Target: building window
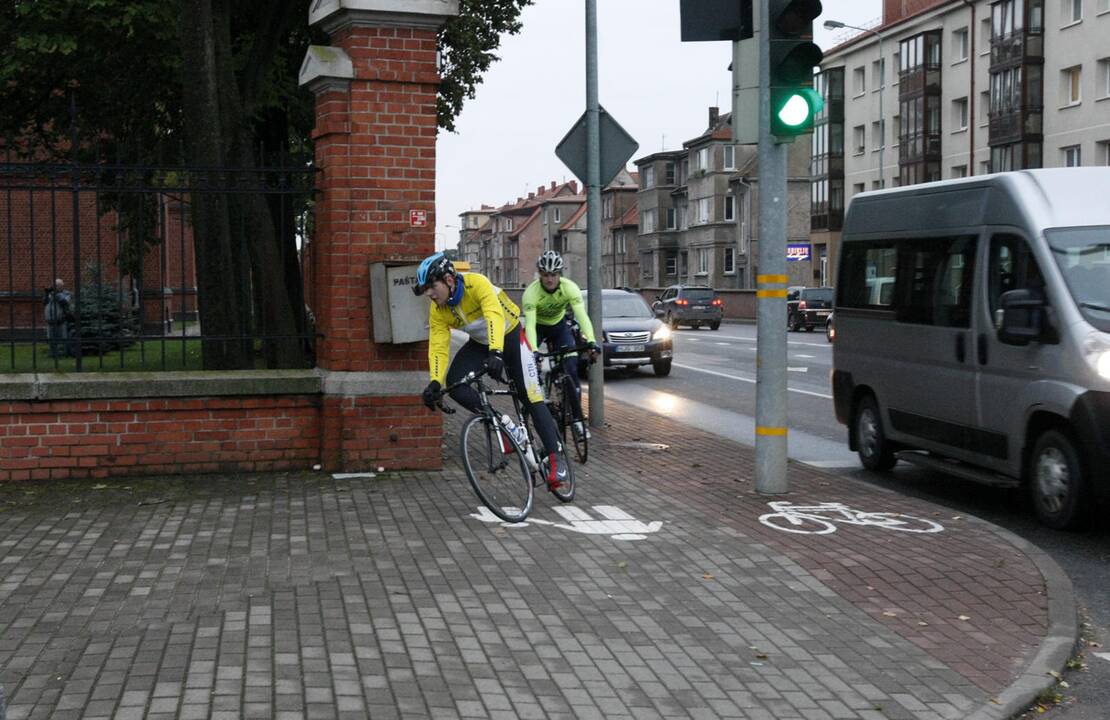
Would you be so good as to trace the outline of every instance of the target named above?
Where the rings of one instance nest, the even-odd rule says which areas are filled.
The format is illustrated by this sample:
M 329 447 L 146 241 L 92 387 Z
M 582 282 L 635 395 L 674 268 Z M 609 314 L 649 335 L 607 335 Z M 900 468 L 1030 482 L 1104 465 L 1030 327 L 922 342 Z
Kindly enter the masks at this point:
M 697 251 L 697 267 L 698 265 L 697 274 L 700 275 L 707 275 L 709 266 L 709 256 L 710 250 L 707 248 L 699 248 Z
M 872 62 L 872 75 L 874 91 L 877 91 L 885 87 L 885 60 L 881 59 Z
M 952 101 L 952 114 L 951 118 L 954 129 L 953 132 L 966 130 L 968 126 L 968 97 L 964 97 Z
M 731 221 L 735 219 L 735 214 L 734 210 L 735 202 L 735 197 L 732 195 L 725 195 L 724 218 L 727 221 Z
M 649 189 L 655 187 L 655 177 L 654 166 L 650 165 L 643 168 L 643 189 Z
M 724 274 L 735 274 L 735 251 L 733 247 L 725 247 L 724 251 L 723 270 Z
M 1105 58 L 1098 61 L 1098 76 L 1097 96 L 1100 98 L 1106 98 L 1110 97 L 1110 58 Z
M 1110 140 L 1105 140 L 1096 143 L 1097 150 L 1096 161 L 1100 164 L 1106 166 L 1110 166 Z
M 669 186 L 675 184 L 675 164 L 672 160 L 665 163 L 665 184 Z
M 992 35 L 992 22 L 990 18 L 984 18 L 980 24 L 980 47 L 983 48 L 982 54 L 990 53 L 990 46 Z
M 641 234 L 647 234 L 655 232 L 655 209 L 649 209 L 643 211 L 640 216 L 640 230 Z
M 542 223 L 547 225 L 548 221 L 548 212 L 547 208 L 544 208 L 542 212 Z
M 707 171 L 710 169 L 709 156 L 709 148 L 700 148 L 696 154 L 696 169 Z
M 1082 21 L 1083 17 L 1083 0 L 1061 0 L 1063 9 L 1062 16 L 1066 24 L 1073 24 Z
M 678 257 L 678 270 L 680 277 L 685 277 L 689 275 L 688 252 L 686 251 L 680 251 Z
M 726 170 L 731 170 L 735 169 L 735 146 L 731 145 L 727 145 L 723 147 L 724 159 L 724 163 L 723 168 Z
M 962 178 L 967 177 L 967 165 L 961 165 L 952 167 L 951 176 L 953 178 Z
M 854 69 L 853 72 L 853 89 L 854 95 L 858 96 L 864 94 L 866 90 L 865 68 L 861 66 Z
M 554 223 L 561 223 L 561 208 L 555 207 L 557 208 L 553 208 L 553 219 Z
M 511 232 L 513 229 L 513 222 L 512 218 L 504 218 L 503 229 L 508 232 Z
M 670 276 L 675 276 L 677 271 L 677 256 L 673 253 L 668 253 L 665 260 L 665 275 Z
M 865 153 L 865 129 L 863 125 L 853 127 L 853 141 L 854 153 L 858 155 Z
M 979 120 L 981 126 L 985 126 L 989 123 L 990 111 L 990 91 L 983 91 L 980 93 L 979 108 Z
M 895 146 L 900 145 L 901 127 L 901 115 L 896 115 L 892 117 L 893 125 L 893 138 L 895 141 Z
M 879 180 L 873 180 L 872 183 L 871 187 L 872 191 L 881 189 L 881 184 Z
M 865 191 L 865 183 L 854 183 L 853 186 L 853 195 L 861 193 Z
M 1061 86 L 1062 92 L 1061 105 L 1066 107 L 1081 104 L 1081 66 L 1075 66 L 1061 71 Z
M 705 224 L 710 222 L 710 215 L 712 198 L 702 198 L 697 201 L 697 219 L 696 224 Z
M 622 255 L 627 252 L 625 231 L 618 231 L 615 235 L 615 253 Z
M 673 208 L 667 208 L 666 213 L 666 217 L 667 221 L 666 225 L 666 229 L 671 230 L 676 230 L 677 214 L 676 209 L 672 207 Z
M 678 208 L 678 212 L 679 230 L 686 230 L 688 227 L 688 209 L 686 205 L 680 205 Z
M 607 219 L 612 218 L 613 208 L 613 195 L 608 195 L 603 198 L 603 218 Z
M 872 122 L 871 131 L 873 142 L 873 151 L 877 151 L 881 148 L 885 147 L 885 135 L 883 127 L 883 123 L 881 120 Z
M 896 85 L 899 84 L 899 76 L 898 69 L 901 67 L 900 62 L 900 52 L 894 52 L 892 55 L 892 64 L 895 69 L 895 75 L 892 84 Z
M 955 30 L 952 34 L 952 39 L 954 58 L 955 63 L 968 59 L 969 53 L 969 29 L 966 27 Z
M 1062 148 L 1063 160 L 1063 165 L 1066 167 L 1077 167 L 1081 166 L 1081 147 L 1077 145 Z

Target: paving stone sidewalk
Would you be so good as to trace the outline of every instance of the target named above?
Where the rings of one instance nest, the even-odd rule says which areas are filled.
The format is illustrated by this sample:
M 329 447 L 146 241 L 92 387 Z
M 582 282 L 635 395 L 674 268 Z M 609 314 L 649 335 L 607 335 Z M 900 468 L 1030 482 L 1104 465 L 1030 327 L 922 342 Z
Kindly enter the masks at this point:
M 773 498 L 752 492 L 752 450 L 613 402 L 608 404 L 610 428 L 596 433 L 575 503 L 564 507 L 544 493 L 529 523 L 507 527 L 482 512 L 455 459 L 457 416 L 444 440 L 448 468 L 442 473 L 387 472 L 377 477 L 337 479 L 319 472 L 0 486 L 0 681 L 8 698 L 8 718 L 748 718 L 769 720 L 999 718 L 1019 708 L 1059 670 L 1075 636 L 1074 602 L 1066 577 L 1039 551 L 989 524 L 865 484 L 792 464 L 789 495 Z M 842 523 L 826 535 L 788 533 L 760 522 L 773 500 L 799 504 L 839 502 L 855 510 L 901 513 L 942 525 L 940 532 L 918 533 Z

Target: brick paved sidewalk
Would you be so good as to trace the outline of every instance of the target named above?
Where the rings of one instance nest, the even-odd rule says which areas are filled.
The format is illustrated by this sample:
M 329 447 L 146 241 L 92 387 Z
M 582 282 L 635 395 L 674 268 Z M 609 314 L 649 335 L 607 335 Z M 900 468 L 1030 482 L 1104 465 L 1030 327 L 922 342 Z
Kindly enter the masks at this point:
M 751 492 L 752 452 L 739 446 L 611 402 L 606 415 L 614 427 L 596 433 L 575 504 L 562 507 L 543 494 L 530 523 L 507 527 L 484 516 L 454 459 L 454 432 L 445 438 L 449 467 L 442 473 L 390 472 L 373 479 L 336 479 L 319 473 L 0 486 L 0 683 L 7 693 L 9 718 L 637 718 L 867 719 L 1000 717 L 1024 676 L 1046 664 L 1045 638 L 1059 634 L 1056 621 L 1072 599 L 1046 595 L 1045 560 L 983 522 L 941 513 L 935 506 L 798 466 L 791 467 L 791 495 L 773 499 Z M 841 502 L 857 510 L 905 513 L 940 523 L 944 531 L 924 535 L 849 524 L 824 535 L 788 534 L 759 523 L 771 499 L 796 503 Z

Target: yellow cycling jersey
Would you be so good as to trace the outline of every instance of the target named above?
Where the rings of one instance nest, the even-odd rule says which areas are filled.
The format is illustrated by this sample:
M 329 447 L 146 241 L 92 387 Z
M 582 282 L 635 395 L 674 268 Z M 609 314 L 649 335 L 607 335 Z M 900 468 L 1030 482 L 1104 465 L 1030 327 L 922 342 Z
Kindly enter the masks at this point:
M 464 284 L 461 300 L 454 306 L 431 303 L 429 313 L 429 372 L 432 380 L 444 383 L 447 371 L 450 352 L 450 328 L 461 329 L 476 341 L 489 346 L 491 350 L 503 351 L 505 334 L 519 323 L 520 310 L 503 290 L 493 285 L 489 279 L 478 273 L 457 274 L 458 280 Z

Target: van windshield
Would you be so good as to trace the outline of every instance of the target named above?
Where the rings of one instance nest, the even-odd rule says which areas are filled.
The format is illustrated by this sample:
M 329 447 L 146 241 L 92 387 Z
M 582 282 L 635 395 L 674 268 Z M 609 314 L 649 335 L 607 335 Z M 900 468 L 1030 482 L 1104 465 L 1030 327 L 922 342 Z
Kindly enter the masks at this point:
M 1055 260 L 1066 280 L 1070 293 L 1086 318 L 1101 331 L 1110 332 L 1110 226 L 1075 228 L 1059 228 L 1047 230 L 1045 234 Z

